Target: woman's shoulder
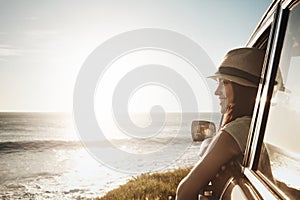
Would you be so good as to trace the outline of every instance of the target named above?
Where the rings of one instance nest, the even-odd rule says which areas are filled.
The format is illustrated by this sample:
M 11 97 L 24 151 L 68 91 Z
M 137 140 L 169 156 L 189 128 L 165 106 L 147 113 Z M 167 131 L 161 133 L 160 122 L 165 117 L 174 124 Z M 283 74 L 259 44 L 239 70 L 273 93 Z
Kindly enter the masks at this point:
M 241 152 L 244 152 L 247 139 L 249 131 L 251 121 L 251 117 L 244 116 L 246 117 L 241 117 L 234 120 L 230 122 L 223 127 L 221 128 L 221 132 L 224 131 L 226 132 L 233 137 L 238 144 L 240 148 Z
M 251 122 L 251 117 L 247 116 L 242 116 L 244 117 L 240 117 L 230 122 L 223 127 L 223 129 L 228 127 L 237 126 L 244 126 L 249 127 Z

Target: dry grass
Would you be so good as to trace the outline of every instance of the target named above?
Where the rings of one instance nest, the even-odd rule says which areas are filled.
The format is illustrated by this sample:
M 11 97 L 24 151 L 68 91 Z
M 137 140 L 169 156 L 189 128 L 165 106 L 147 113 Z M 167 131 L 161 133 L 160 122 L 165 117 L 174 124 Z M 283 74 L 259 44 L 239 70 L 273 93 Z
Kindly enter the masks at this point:
M 125 184 L 109 192 L 104 196 L 96 199 L 101 200 L 175 200 L 176 189 L 181 179 L 187 175 L 191 168 L 186 168 L 184 169 L 179 169 L 163 173 L 143 174 L 129 181 Z

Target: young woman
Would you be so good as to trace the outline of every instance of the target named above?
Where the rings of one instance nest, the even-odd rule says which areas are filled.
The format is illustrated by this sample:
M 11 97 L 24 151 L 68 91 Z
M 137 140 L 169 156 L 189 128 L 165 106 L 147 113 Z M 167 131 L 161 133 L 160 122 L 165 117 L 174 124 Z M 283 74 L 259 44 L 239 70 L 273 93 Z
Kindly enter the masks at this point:
M 264 58 L 264 51 L 254 48 L 239 48 L 228 52 L 224 58 L 218 70 L 214 75 L 210 77 L 218 81 L 218 87 L 215 92 L 215 95 L 219 97 L 220 102 L 221 112 L 224 115 L 221 127 L 216 137 L 215 137 L 206 151 L 203 157 L 193 168 L 190 172 L 180 183 L 177 189 L 176 200 L 197 200 L 200 190 L 217 174 L 221 167 L 233 159 L 242 157 L 244 153 L 248 135 L 251 118 L 256 97 L 257 89 L 260 80 L 260 76 Z

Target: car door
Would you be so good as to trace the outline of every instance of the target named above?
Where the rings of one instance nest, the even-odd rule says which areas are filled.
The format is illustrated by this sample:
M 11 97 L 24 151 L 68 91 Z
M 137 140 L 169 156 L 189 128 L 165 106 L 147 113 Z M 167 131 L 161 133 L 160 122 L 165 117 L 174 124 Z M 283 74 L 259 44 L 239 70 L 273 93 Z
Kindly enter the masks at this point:
M 300 1 L 276 1 L 268 12 L 248 43 L 248 46 L 255 46 L 261 48 L 267 47 L 267 52 L 261 82 L 258 91 L 257 101 L 251 125 L 251 132 L 249 136 L 244 161 L 240 168 L 242 172 L 240 176 L 233 176 L 229 179 L 225 188 L 221 196 L 222 199 L 300 199 L 300 109 Z

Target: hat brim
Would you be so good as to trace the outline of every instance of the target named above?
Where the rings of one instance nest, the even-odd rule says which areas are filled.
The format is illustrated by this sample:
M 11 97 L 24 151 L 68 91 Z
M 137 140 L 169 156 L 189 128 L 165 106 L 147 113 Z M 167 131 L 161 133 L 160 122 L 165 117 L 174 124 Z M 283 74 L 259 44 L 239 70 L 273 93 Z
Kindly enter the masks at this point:
M 238 84 L 239 84 L 243 86 L 250 87 L 257 87 L 259 86 L 249 81 L 242 78 L 241 78 L 234 76 L 228 75 L 217 73 L 213 74 L 215 75 L 209 76 L 206 78 L 212 78 L 210 79 L 216 80 L 220 78 L 223 79 L 229 80 Z

